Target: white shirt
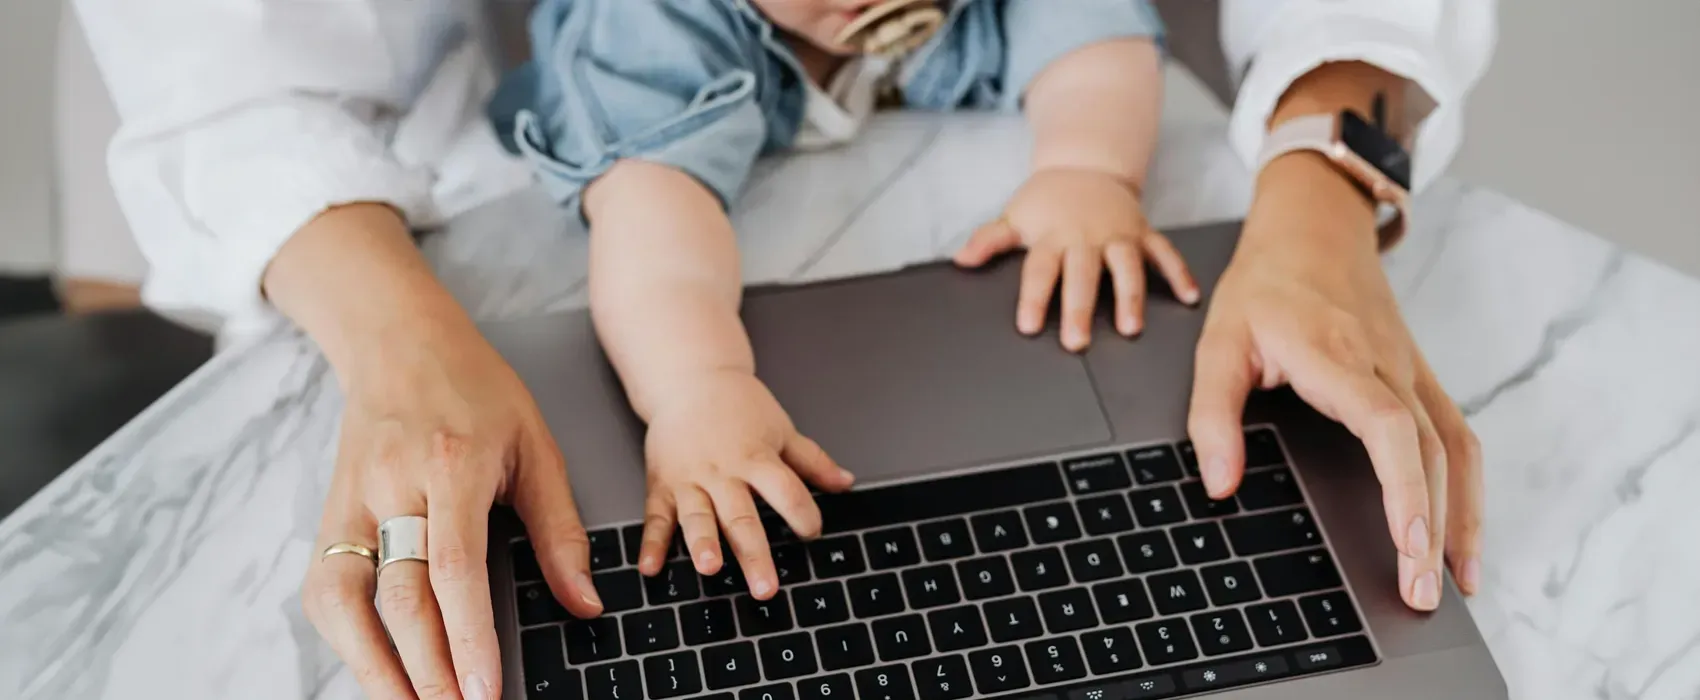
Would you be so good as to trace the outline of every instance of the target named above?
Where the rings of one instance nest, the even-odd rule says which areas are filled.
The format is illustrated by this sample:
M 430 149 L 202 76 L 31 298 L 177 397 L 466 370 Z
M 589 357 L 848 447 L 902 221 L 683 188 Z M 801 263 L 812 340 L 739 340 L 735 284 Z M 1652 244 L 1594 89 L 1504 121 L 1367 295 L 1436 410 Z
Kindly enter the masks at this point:
M 499 148 L 481 110 L 496 75 L 481 38 L 486 35 L 480 3 L 469 0 L 74 0 L 123 123 L 108 152 L 114 188 L 151 269 L 143 294 L 149 305 L 168 311 L 210 313 L 241 325 L 270 317 L 259 287 L 266 265 L 284 242 L 314 216 L 335 205 L 359 201 L 384 202 L 399 208 L 414 226 L 428 226 L 528 186 L 529 171 Z M 1362 60 L 1409 78 L 1424 89 L 1435 105 L 1417 134 L 1415 181 L 1420 188 L 1448 164 L 1461 140 L 1463 98 L 1485 69 L 1495 41 L 1495 0 L 1223 0 L 1221 38 L 1240 85 L 1230 124 L 1231 142 L 1249 165 L 1257 155 L 1274 105 L 1293 80 L 1328 60 Z

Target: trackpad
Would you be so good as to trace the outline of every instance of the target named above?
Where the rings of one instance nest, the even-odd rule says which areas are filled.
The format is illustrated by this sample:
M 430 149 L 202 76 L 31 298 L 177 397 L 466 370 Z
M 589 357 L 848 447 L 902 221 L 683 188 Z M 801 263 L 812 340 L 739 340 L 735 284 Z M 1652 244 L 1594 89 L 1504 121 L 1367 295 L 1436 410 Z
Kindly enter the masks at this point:
M 864 483 L 957 467 L 972 466 L 1104 444 L 1112 437 L 1083 361 L 1059 348 L 1054 333 L 1031 339 L 1016 334 L 1013 321 L 1019 277 L 1018 265 L 1004 264 L 986 272 L 968 273 L 937 264 L 888 275 L 794 288 L 751 291 L 743 314 L 755 348 L 759 373 L 799 426 Z

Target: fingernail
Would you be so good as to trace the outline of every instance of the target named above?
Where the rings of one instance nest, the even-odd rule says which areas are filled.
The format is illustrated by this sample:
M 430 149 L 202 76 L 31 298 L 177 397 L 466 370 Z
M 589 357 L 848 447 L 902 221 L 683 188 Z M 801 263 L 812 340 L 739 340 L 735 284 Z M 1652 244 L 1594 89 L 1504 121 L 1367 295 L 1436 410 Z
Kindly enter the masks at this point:
M 1225 486 L 1229 478 L 1228 474 L 1229 468 L 1227 460 L 1222 457 L 1213 457 L 1203 465 L 1202 477 L 1207 486 L 1207 490 L 1213 495 L 1221 495 L 1221 491 Z
M 1182 292 L 1181 297 L 1183 301 L 1188 304 L 1195 304 L 1199 301 L 1200 295 L 1200 290 L 1196 288 L 1188 288 Z
M 602 607 L 602 602 L 595 589 L 591 576 L 587 573 L 581 572 L 575 575 L 574 580 L 575 587 L 579 590 L 581 600 L 587 604 L 598 607 Z
M 1430 547 L 1428 524 L 1423 516 L 1418 516 L 1412 520 L 1408 528 L 1406 545 L 1408 550 L 1407 554 L 1412 558 L 1421 559 L 1428 556 Z
M 773 584 L 764 578 L 752 582 L 751 591 L 756 596 L 764 596 L 773 591 Z
M 710 549 L 705 549 L 698 554 L 697 559 L 699 568 L 706 568 L 712 566 L 718 554 Z
M 1417 578 L 1413 585 L 1412 594 L 1413 605 L 1420 610 L 1433 610 L 1438 607 L 1439 595 L 1438 572 L 1430 571 Z
M 1473 557 L 1465 563 L 1462 574 L 1463 584 L 1467 591 L 1473 594 L 1479 591 L 1480 567 L 1480 563 L 1479 558 Z
M 466 677 L 462 683 L 462 692 L 464 700 L 489 700 L 490 694 L 490 689 L 480 676 L 473 674 Z
M 838 479 L 844 483 L 852 483 L 855 479 L 855 475 L 847 469 L 840 467 L 838 470 Z

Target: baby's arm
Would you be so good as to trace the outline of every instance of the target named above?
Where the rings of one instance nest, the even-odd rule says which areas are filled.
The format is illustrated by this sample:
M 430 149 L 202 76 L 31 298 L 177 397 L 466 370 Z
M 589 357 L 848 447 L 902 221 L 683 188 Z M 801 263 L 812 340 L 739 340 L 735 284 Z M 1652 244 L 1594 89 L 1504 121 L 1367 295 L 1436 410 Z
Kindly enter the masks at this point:
M 1156 145 L 1163 84 L 1159 52 L 1152 39 L 1140 37 L 1098 41 L 1063 55 L 1040 72 L 1028 88 L 1023 106 L 1035 133 L 1032 177 L 1006 208 L 1003 218 L 981 229 L 957 257 L 958 263 L 976 267 L 1009 248 L 1028 247 L 1017 317 L 1018 328 L 1029 335 L 1040 331 L 1060 274 L 1062 281 L 1062 343 L 1071 350 L 1086 348 L 1103 267 L 1108 267 L 1114 280 L 1117 329 L 1125 335 L 1135 335 L 1142 327 L 1145 288 L 1144 261 L 1150 258 L 1184 302 L 1196 302 L 1199 293 L 1182 260 L 1168 240 L 1148 226 L 1140 204 L 1148 164 Z
M 717 197 L 692 177 L 670 166 L 624 159 L 586 190 L 583 204 L 591 225 L 590 293 L 595 324 L 605 351 L 620 375 L 634 410 L 650 426 L 646 443 L 650 482 L 640 570 L 651 576 L 660 570 L 677 521 L 699 572 L 712 575 L 723 566 L 717 531 L 723 528 L 754 595 L 765 600 L 777 590 L 778 580 L 750 490 L 759 493 L 802 537 L 814 536 L 821 528 L 819 511 L 796 474 L 829 491 L 848 487 L 852 479 L 813 442 L 799 434 L 765 386 L 755 378 L 753 352 L 739 315 L 742 284 L 734 230 Z

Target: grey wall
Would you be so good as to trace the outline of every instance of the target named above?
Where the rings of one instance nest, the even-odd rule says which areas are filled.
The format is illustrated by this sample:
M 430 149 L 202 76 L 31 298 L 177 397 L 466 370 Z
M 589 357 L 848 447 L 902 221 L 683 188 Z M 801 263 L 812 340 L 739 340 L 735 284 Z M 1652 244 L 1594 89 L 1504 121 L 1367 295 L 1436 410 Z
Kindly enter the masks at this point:
M 54 257 L 51 232 L 51 171 L 44 169 L 52 158 L 50 118 L 52 62 L 60 12 L 59 3 L 53 0 L 0 0 L 0 273 L 46 271 Z

